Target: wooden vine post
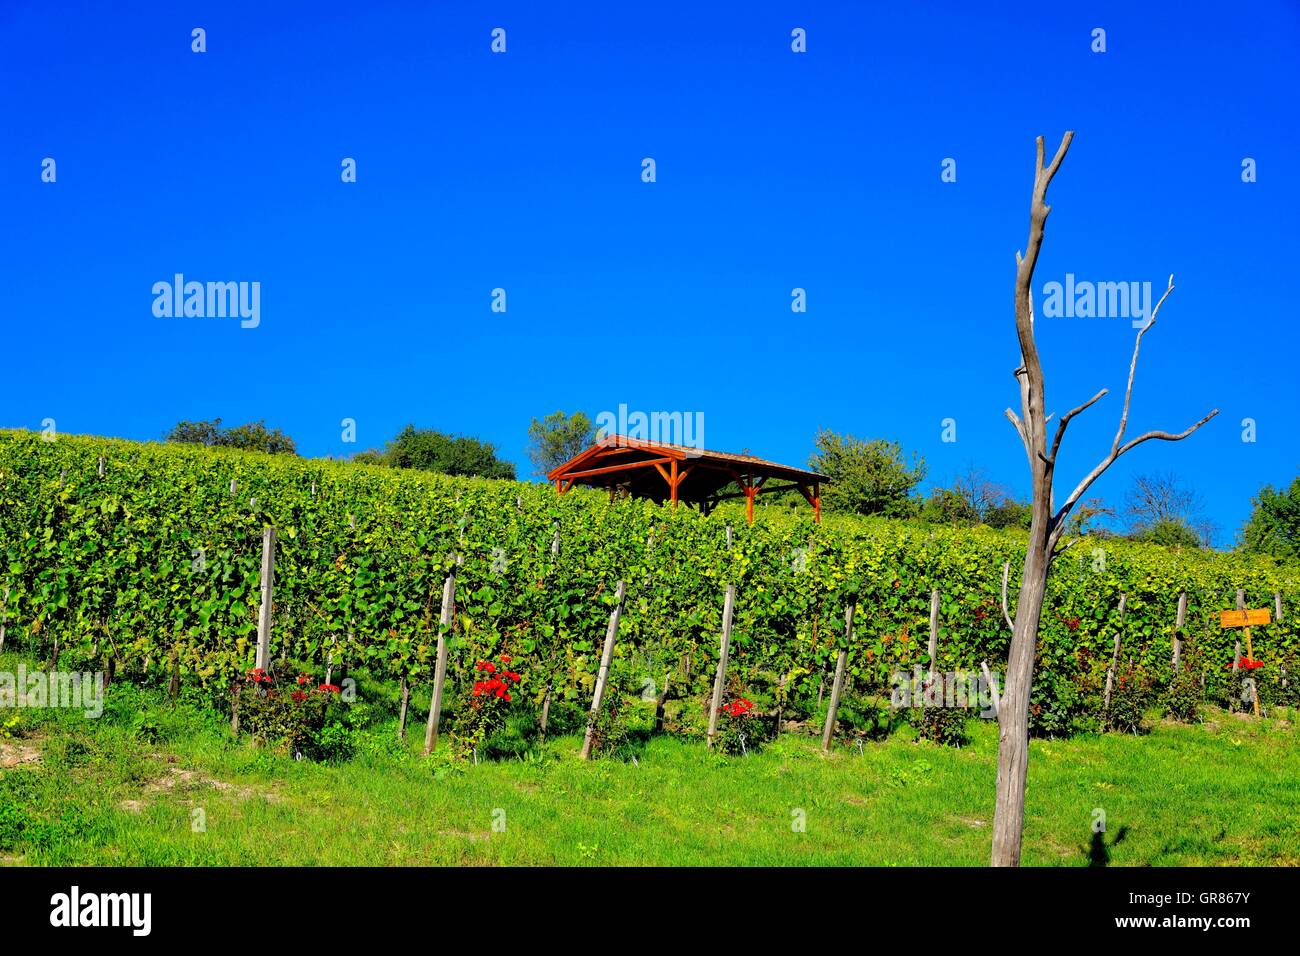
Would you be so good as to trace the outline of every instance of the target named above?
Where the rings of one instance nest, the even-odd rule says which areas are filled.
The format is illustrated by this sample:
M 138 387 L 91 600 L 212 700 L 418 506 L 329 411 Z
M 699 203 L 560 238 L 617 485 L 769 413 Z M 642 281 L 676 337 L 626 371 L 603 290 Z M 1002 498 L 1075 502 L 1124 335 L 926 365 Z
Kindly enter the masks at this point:
M 729 648 L 736 590 L 735 584 L 727 585 L 725 594 L 719 657 L 716 672 L 707 727 L 707 741 L 710 749 L 714 744 L 725 685 L 725 680 L 729 654 Z
M 593 699 L 583 743 L 580 753 L 580 759 L 589 760 L 594 740 L 595 728 L 607 683 L 625 592 L 625 583 L 620 579 L 616 589 L 616 603 L 609 620 L 593 695 Z
M 938 630 L 938 621 L 940 601 L 940 593 L 937 589 L 932 589 L 929 621 L 930 631 L 928 648 L 929 668 L 929 675 L 932 679 L 935 671 L 937 656 Z
M 1180 663 L 1187 605 L 1187 593 L 1183 590 L 1179 595 L 1177 607 L 1175 630 L 1172 643 L 1172 656 L 1171 660 L 1173 675 L 1177 675 Z
M 410 688 L 407 680 L 404 675 L 401 679 L 399 689 L 399 714 L 398 737 L 401 740 L 405 740 L 408 709 L 409 705 Z
M 856 602 L 852 600 L 845 609 L 845 645 L 840 648 L 837 658 L 830 700 L 822 737 L 822 751 L 828 753 L 835 729 L 838 709 L 842 693 L 848 653 L 848 648 L 853 636 L 853 624 Z
M 1232 665 L 1232 673 L 1235 680 L 1240 670 L 1241 646 L 1240 637 L 1237 637 L 1234 643 L 1234 651 Z M 1238 611 L 1244 611 L 1245 605 L 1244 589 L 1238 589 L 1236 592 L 1236 607 Z M 1233 708 L 1235 711 L 1235 704 Z
M 269 649 L 272 626 L 272 617 L 276 536 L 274 527 L 266 526 L 263 533 L 261 563 L 260 602 L 258 624 L 258 639 L 255 662 L 255 667 L 264 670 L 268 669 L 270 656 Z
M 455 587 L 455 569 L 453 568 L 445 578 L 440 613 L 440 625 L 437 646 L 434 678 L 430 708 L 427 721 L 424 752 L 427 756 L 437 746 L 443 690 L 445 680 L 448 651 L 448 639 L 453 620 Z
M 0 601 L 0 652 L 4 651 L 7 625 L 7 609 L 10 593 L 10 588 L 6 585 L 3 595 L 3 601 Z
M 542 703 L 540 719 L 540 737 L 543 742 L 546 736 L 553 691 L 553 678 L 548 674 Z M 551 547 L 552 567 L 557 562 L 560 554 L 560 522 L 556 520 L 553 524 L 553 534 Z
M 1125 606 L 1127 597 L 1126 593 L 1121 593 L 1118 607 L 1120 620 L 1114 641 L 1112 659 L 1107 671 L 1104 694 L 1104 713 L 1109 714 L 1116 669 L 1118 665 L 1121 647 Z

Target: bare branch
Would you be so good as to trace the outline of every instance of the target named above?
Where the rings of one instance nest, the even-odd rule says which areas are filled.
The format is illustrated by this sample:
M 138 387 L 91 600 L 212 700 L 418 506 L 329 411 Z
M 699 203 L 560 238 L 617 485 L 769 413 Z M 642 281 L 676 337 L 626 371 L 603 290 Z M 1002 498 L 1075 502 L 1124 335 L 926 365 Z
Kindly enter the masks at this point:
M 1085 410 L 1108 393 L 1108 388 L 1103 388 L 1095 395 L 1084 403 L 1072 409 L 1063 416 L 1059 423 L 1048 458 L 1048 462 L 1054 462 L 1066 428 L 1071 419 Z
M 1117 433 L 1113 443 L 1113 449 L 1117 449 L 1120 445 L 1126 428 L 1141 341 L 1146 332 L 1154 325 L 1160 308 L 1173 290 L 1173 277 L 1171 273 L 1166 290 L 1157 304 L 1149 321 L 1139 330 L 1132 355 L 1127 385 L 1120 421 Z
M 1055 515 L 1053 521 L 1053 529 L 1049 538 L 1049 546 L 1054 547 L 1063 532 L 1065 519 L 1074 505 L 1093 483 L 1122 455 L 1138 445 L 1148 440 L 1179 441 L 1185 439 L 1218 414 L 1220 410 L 1216 408 L 1197 422 L 1185 430 L 1177 434 L 1156 430 L 1150 431 L 1111 451 L 1078 485 Z
M 1009 406 L 1005 411 L 1005 415 L 1015 428 L 1032 463 L 1032 453 L 1030 449 L 1030 441 L 1026 430 L 1020 418 Z

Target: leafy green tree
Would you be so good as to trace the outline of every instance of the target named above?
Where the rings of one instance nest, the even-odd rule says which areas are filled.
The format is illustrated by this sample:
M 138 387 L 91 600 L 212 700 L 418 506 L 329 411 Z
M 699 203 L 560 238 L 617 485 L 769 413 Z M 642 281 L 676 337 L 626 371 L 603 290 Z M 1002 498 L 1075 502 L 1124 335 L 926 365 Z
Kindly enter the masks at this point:
M 231 428 L 223 428 L 221 418 L 212 420 L 195 422 L 181 421 L 167 434 L 166 440 L 170 442 L 199 444 L 209 447 L 230 447 L 273 454 L 283 454 L 296 455 L 296 445 L 292 438 L 278 429 L 266 427 L 264 419 Z
M 829 510 L 898 517 L 909 515 L 915 510 L 911 492 L 925 477 L 925 462 L 913 452 L 909 463 L 899 443 L 880 439 L 864 440 L 823 429 L 815 437 L 816 452 L 809 458 L 809 467 L 832 480 L 821 489 L 823 505 Z
M 1030 503 L 1017 501 L 1009 495 L 987 509 L 983 516 L 984 523 L 990 527 L 997 528 L 1015 528 L 1027 530 L 1030 525 L 1032 514 L 1032 507 Z
M 924 521 L 936 524 L 950 524 L 966 526 L 977 524 L 980 520 L 980 514 L 965 496 L 955 489 L 947 488 L 934 488 L 921 505 L 918 516 Z
M 528 455 L 534 466 L 534 474 L 543 477 L 560 465 L 570 460 L 591 445 L 594 440 L 594 427 L 587 415 L 581 411 L 568 415 L 558 410 L 541 420 L 533 419 L 528 431 L 529 439 Z
M 1252 502 L 1252 513 L 1242 532 L 1242 548 L 1249 552 L 1272 555 L 1281 558 L 1291 558 L 1300 557 L 1300 477 L 1296 477 L 1285 490 L 1278 490 L 1271 485 L 1264 485 Z
M 1202 537 L 1184 522 L 1177 519 L 1165 519 L 1146 526 L 1142 530 L 1131 536 L 1135 540 L 1170 547 L 1200 548 L 1202 544 Z
M 386 447 L 383 457 L 384 462 L 392 467 L 418 469 L 460 476 L 472 476 L 514 480 L 515 466 L 496 457 L 496 446 L 468 436 L 453 436 L 430 429 L 419 429 L 409 423 Z

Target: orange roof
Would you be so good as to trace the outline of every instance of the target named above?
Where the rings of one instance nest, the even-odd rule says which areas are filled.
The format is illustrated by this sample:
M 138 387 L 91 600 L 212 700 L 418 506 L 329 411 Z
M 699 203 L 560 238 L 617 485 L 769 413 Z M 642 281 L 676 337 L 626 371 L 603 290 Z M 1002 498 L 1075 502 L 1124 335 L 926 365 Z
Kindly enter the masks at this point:
M 669 443 L 648 441 L 610 434 L 547 475 L 562 493 L 577 483 L 623 490 L 635 496 L 663 500 L 684 500 L 710 506 L 720 500 L 724 488 L 734 482 L 743 489 L 752 488 L 755 495 L 771 479 L 788 480 L 791 484 L 778 489 L 768 485 L 768 490 L 798 489 L 811 501 L 818 497 L 817 486 L 830 480 L 815 472 L 780 464 L 753 456 L 706 450 Z

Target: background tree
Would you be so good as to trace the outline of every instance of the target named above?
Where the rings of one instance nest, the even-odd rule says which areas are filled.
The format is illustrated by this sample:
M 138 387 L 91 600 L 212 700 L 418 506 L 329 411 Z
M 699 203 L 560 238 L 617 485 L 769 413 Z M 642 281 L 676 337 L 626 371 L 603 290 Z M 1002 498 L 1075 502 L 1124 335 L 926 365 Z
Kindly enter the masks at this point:
M 1199 495 L 1185 486 L 1173 474 L 1140 474 L 1135 477 L 1126 497 L 1124 513 L 1128 523 L 1128 535 L 1135 539 L 1170 545 L 1176 544 L 1194 547 L 1208 546 L 1213 534 L 1213 525 L 1203 517 L 1203 505 Z
M 1000 502 L 1010 497 L 1010 491 L 1004 486 L 990 479 L 985 470 L 972 464 L 966 471 L 955 478 L 952 489 L 966 504 L 968 509 L 981 521 Z
M 988 509 L 983 516 L 984 523 L 993 528 L 1016 528 L 1024 530 L 1028 530 L 1030 526 L 1032 507 L 1030 503 L 1017 501 L 1014 497 L 1007 496 Z
M 980 523 L 981 517 L 979 512 L 966 496 L 956 489 L 939 487 L 931 490 L 919 507 L 918 517 L 924 521 L 935 524 L 949 524 L 961 526 L 970 526 Z
M 248 423 L 232 428 L 223 428 L 221 418 L 196 422 L 181 421 L 165 436 L 168 442 L 193 443 L 211 447 L 229 447 L 272 454 L 297 454 L 294 440 L 279 429 L 267 427 L 264 420 Z
M 1050 208 L 1045 202 L 1047 189 L 1069 148 L 1074 132 L 1066 132 L 1050 165 L 1045 165 L 1044 140 L 1038 137 L 1029 234 L 1024 255 L 1017 253 L 1014 305 L 1021 362 L 1014 372 L 1020 389 L 1021 413 L 1005 410 L 1024 446 L 1032 477 L 1032 515 L 999 714 L 998 772 L 991 859 L 994 866 L 1014 866 L 1020 863 L 1028 753 L 1028 710 L 1038 630 L 1047 577 L 1072 510 L 1089 488 L 1122 455 L 1151 438 L 1175 442 L 1188 436 L 1218 413 L 1217 408 L 1180 434 L 1152 430 L 1124 442 L 1139 348 L 1143 337 L 1154 325 L 1162 305 L 1173 289 L 1172 281 L 1136 337 L 1118 429 L 1109 452 L 1076 486 L 1057 509 L 1054 504 L 1053 481 L 1057 454 L 1069 422 L 1107 394 L 1106 388 L 1060 417 L 1049 444 L 1044 375 L 1034 335 L 1032 283 Z
M 472 476 L 514 480 L 515 466 L 496 457 L 496 446 L 471 437 L 450 435 L 429 429 L 419 429 L 409 423 L 386 447 L 382 457 L 385 464 L 398 468 L 412 468 L 460 476 Z
M 594 425 L 582 410 L 569 415 L 557 410 L 540 421 L 534 417 L 528 431 L 529 438 L 528 455 L 534 466 L 534 475 L 544 477 L 558 466 L 570 460 L 591 445 L 595 438 Z
M 809 458 L 809 468 L 832 479 L 821 491 L 823 507 L 830 510 L 847 511 L 866 515 L 907 516 L 915 510 L 911 492 L 923 480 L 925 473 L 924 461 L 914 453 L 909 464 L 899 443 L 880 439 L 864 440 L 822 429 L 815 437 L 816 452 Z
M 1252 512 L 1241 534 L 1241 544 L 1245 551 L 1270 555 L 1280 558 L 1300 558 L 1300 477 L 1296 477 L 1286 489 L 1280 491 L 1269 485 L 1264 485 L 1252 502 Z

